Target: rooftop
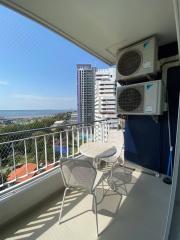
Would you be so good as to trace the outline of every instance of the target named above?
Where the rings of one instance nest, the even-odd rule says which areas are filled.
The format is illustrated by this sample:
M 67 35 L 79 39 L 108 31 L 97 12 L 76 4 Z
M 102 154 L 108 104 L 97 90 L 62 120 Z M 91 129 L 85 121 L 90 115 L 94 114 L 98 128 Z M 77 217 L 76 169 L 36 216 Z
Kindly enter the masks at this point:
M 32 172 L 36 170 L 37 166 L 35 163 L 27 163 L 27 165 L 25 164 L 21 165 L 20 167 L 15 170 L 14 170 L 10 173 L 8 177 L 8 181 L 11 181 L 15 179 L 13 178 L 19 178 L 17 182 L 22 182 L 30 178 L 36 174 L 37 173 L 28 174 L 30 175 L 26 176 L 24 175 L 26 175 L 26 170 L 31 173 Z M 23 176 L 24 176 L 25 176 L 24 178 Z

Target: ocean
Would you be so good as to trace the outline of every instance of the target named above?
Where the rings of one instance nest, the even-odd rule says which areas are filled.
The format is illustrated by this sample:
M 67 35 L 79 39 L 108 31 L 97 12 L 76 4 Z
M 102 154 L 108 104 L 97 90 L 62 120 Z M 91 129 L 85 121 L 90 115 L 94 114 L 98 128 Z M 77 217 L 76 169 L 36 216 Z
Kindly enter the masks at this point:
M 0 110 L 0 119 L 2 118 L 9 119 L 26 118 L 31 118 L 44 117 L 53 116 L 59 113 L 68 112 L 68 110 Z

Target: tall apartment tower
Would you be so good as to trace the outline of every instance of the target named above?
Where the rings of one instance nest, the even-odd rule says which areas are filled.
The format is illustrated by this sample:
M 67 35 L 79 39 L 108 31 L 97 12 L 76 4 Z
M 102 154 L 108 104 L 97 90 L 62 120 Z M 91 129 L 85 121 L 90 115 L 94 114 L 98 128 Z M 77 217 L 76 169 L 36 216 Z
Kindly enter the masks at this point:
M 108 68 L 106 69 L 98 69 L 96 70 L 95 83 L 95 120 L 98 120 L 110 118 L 115 118 L 116 116 L 116 81 L 115 83 L 116 72 L 115 68 Z
M 95 74 L 96 68 L 93 67 L 89 64 L 78 64 L 77 67 L 77 106 L 78 116 L 78 120 L 79 124 L 81 122 L 89 123 L 93 121 L 94 121 L 94 91 L 95 85 L 94 87 L 95 81 Z

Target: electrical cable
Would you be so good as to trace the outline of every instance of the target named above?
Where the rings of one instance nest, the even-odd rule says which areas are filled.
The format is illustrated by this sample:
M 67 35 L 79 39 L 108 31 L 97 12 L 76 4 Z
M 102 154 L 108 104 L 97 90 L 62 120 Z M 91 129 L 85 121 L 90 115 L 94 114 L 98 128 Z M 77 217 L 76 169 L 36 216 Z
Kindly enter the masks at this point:
M 167 175 L 171 177 L 172 175 L 172 170 L 173 166 L 172 168 L 173 153 L 173 149 L 171 137 L 171 128 L 170 115 L 169 106 L 168 93 L 167 95 L 167 100 L 168 116 L 168 128 L 169 144 L 169 158 L 168 162 Z
M 168 118 L 168 129 L 169 145 L 169 157 L 168 162 L 167 173 L 167 177 L 164 177 L 163 182 L 167 184 L 172 184 L 172 180 L 171 178 L 173 170 L 172 164 L 173 158 L 173 149 L 171 137 L 171 129 L 170 114 L 169 107 L 168 92 L 167 94 L 167 102 Z

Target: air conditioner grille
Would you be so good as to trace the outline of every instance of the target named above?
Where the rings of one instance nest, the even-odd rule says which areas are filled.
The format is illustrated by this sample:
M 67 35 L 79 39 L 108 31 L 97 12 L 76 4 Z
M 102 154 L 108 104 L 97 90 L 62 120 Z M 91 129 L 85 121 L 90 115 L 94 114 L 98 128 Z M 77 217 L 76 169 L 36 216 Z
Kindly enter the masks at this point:
M 142 110 L 143 106 L 143 99 L 144 95 L 143 92 L 144 88 L 143 87 L 141 88 L 137 88 L 139 89 L 133 88 L 128 88 L 121 91 L 118 98 L 118 104 L 121 110 L 122 110 L 126 112 L 131 112 L 137 110 Z
M 118 71 L 121 75 L 126 76 L 128 76 L 132 74 L 138 70 L 141 64 L 141 57 L 140 53 L 134 50 L 132 51 L 130 51 L 123 54 L 119 60 L 117 65 Z

